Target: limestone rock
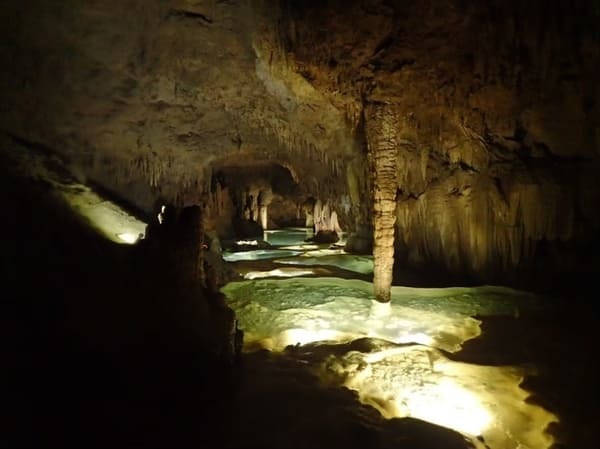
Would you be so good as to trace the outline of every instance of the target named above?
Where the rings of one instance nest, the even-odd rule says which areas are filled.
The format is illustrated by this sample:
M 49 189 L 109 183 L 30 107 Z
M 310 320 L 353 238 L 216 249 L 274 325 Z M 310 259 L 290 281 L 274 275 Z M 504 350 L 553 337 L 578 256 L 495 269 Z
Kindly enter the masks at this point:
M 239 213 L 240 186 L 273 192 L 272 203 L 258 213 L 264 226 L 302 221 L 302 204 L 310 197 L 329 201 L 345 232 L 373 227 L 381 203 L 376 197 L 375 168 L 366 157 L 373 130 L 393 127 L 381 135 L 391 135 L 389 162 L 395 166 L 395 188 L 386 182 L 386 229 L 383 247 L 376 229 L 375 252 L 387 247 L 384 257 L 390 259 L 394 233 L 400 262 L 417 266 L 433 264 L 491 281 L 508 282 L 533 271 L 575 272 L 596 262 L 580 252 L 598 241 L 600 186 L 600 91 L 596 72 L 600 62 L 600 44 L 597 32 L 598 11 L 590 1 L 571 5 L 540 0 L 387 2 L 382 0 L 305 2 L 265 1 L 245 2 L 162 0 L 83 2 L 69 0 L 54 6 L 43 0 L 3 3 L 0 53 L 5 71 L 0 75 L 4 106 L 0 126 L 14 137 L 57 152 L 81 178 L 103 186 L 143 210 L 153 213 L 157 202 L 202 206 L 204 219 L 224 237 L 233 235 L 232 217 Z M 230 185 L 219 182 L 221 174 L 229 174 Z M 388 111 L 382 116 L 369 112 L 375 107 Z M 277 170 L 293 181 L 282 182 Z M 387 116 L 394 116 L 393 125 L 385 125 Z

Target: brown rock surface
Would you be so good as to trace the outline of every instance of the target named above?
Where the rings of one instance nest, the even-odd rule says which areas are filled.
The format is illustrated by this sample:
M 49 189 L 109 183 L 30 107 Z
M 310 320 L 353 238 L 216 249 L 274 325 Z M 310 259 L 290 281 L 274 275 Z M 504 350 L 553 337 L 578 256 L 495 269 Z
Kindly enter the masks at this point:
M 369 230 L 380 203 L 370 195 L 373 175 L 366 160 L 369 131 L 385 125 L 367 111 L 378 104 L 395 117 L 393 128 L 396 175 L 395 209 L 396 263 L 401 266 L 430 266 L 488 282 L 518 282 L 533 275 L 574 271 L 595 264 L 594 255 L 581 256 L 582 249 L 596 248 L 599 227 L 600 90 L 596 72 L 600 61 L 599 12 L 593 2 L 448 1 L 429 0 L 421 2 L 370 0 L 308 2 L 153 0 L 64 1 L 57 4 L 34 0 L 2 4 L 3 112 L 0 125 L 4 131 L 27 141 L 41 143 L 66 157 L 77 176 L 97 182 L 149 212 L 160 199 L 183 205 L 204 203 L 213 213 L 215 226 L 226 227 L 235 207 L 215 194 L 213 180 L 219 170 L 236 166 L 250 175 L 271 163 L 287 169 L 299 188 L 276 198 L 288 211 L 298 210 L 309 196 L 331 202 L 345 231 Z M 379 251 L 379 231 L 375 222 L 375 252 Z M 256 174 L 254 187 L 269 180 Z M 389 266 L 389 241 L 384 262 Z

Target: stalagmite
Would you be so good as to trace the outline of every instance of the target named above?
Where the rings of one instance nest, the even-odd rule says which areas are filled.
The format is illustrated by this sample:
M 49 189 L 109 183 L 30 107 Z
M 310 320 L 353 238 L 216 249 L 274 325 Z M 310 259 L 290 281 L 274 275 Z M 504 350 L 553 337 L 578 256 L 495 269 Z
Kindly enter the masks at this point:
M 250 195 L 250 216 L 252 221 L 257 222 L 258 220 L 258 205 L 257 200 L 255 195 Z
M 397 142 L 395 137 L 398 127 L 396 120 L 392 112 L 379 105 L 368 105 L 365 112 L 365 122 L 369 163 L 372 174 L 373 214 L 373 236 L 374 276 L 373 280 L 375 297 L 380 302 L 390 301 L 394 259 L 394 234 L 397 184 L 396 175 L 397 170 L 396 163 Z
M 268 229 L 268 206 L 264 205 L 265 206 L 259 206 L 259 215 L 261 227 L 265 230 Z
M 330 227 L 334 232 L 338 233 L 338 234 L 342 232 L 342 230 L 339 224 L 337 213 L 336 211 L 332 211 L 330 219 Z
M 331 230 L 330 221 L 330 213 L 331 215 L 329 201 L 326 201 L 323 206 L 321 210 L 320 225 L 320 229 L 323 230 Z
M 322 204 L 321 200 L 317 200 L 314 206 L 313 218 L 314 222 L 314 232 L 317 233 L 319 232 L 321 226 L 322 208 Z
M 268 229 L 268 206 L 272 200 L 272 191 L 269 189 L 264 189 L 259 192 L 257 201 L 259 210 L 259 215 L 260 223 L 263 229 L 264 230 Z

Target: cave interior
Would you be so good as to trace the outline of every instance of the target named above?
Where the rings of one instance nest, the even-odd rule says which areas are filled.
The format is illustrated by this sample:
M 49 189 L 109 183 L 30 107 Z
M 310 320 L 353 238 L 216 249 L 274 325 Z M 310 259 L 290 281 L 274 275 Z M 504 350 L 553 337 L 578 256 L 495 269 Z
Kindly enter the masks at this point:
M 594 293 L 600 274 L 600 8 L 598 0 L 566 1 L 247 0 L 6 0 L 0 6 L 2 112 L 0 126 L 2 266 L 3 442 L 8 447 L 391 447 L 584 448 L 598 445 L 599 363 L 593 353 L 600 316 Z M 422 362 L 455 377 L 512 386 L 496 393 L 503 422 L 489 430 L 451 424 L 386 404 L 349 366 L 369 366 L 369 373 L 411 359 L 402 376 L 407 380 Z M 385 332 L 413 319 L 419 333 L 391 335 Z M 306 326 L 281 324 L 284 316 L 307 317 Z M 353 335 L 350 324 L 364 320 L 365 324 Z M 464 364 L 471 374 L 450 374 Z M 431 388 L 448 383 L 435 377 Z M 429 320 L 436 330 L 418 326 Z

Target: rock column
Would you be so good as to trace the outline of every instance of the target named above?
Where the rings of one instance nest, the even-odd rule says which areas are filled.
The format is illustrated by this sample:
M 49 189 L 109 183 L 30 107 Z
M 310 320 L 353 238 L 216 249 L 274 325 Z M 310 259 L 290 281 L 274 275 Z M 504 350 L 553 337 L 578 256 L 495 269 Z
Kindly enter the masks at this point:
M 272 200 L 272 192 L 270 188 L 268 189 L 264 189 L 259 192 L 258 199 L 258 203 L 260 223 L 263 229 L 263 230 L 267 230 L 268 224 L 268 207 Z
M 396 135 L 398 128 L 397 120 L 394 114 L 388 107 L 381 105 L 368 105 L 365 109 L 365 128 L 367 140 L 369 165 L 372 178 L 373 220 L 374 291 L 376 299 L 381 302 L 390 302 L 394 259 L 394 233 L 396 214 L 397 169 L 396 165 L 397 155 L 397 146 Z

